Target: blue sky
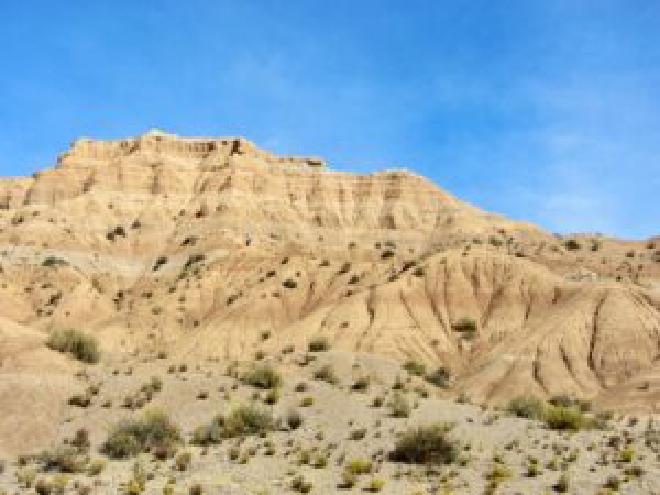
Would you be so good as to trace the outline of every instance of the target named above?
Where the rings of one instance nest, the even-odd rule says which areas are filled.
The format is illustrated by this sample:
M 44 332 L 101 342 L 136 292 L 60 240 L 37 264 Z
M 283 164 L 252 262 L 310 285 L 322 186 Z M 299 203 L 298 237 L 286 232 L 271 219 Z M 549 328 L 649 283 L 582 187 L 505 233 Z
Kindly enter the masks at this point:
M 631 238 L 660 234 L 660 2 L 654 0 L 424 1 L 410 0 L 150 1 L 6 0 L 0 7 L 0 175 L 26 175 L 51 164 L 75 137 L 115 138 L 139 134 L 154 126 L 179 134 L 242 135 L 277 152 L 322 155 L 338 170 L 367 172 L 393 166 L 408 167 L 479 207 L 536 222 L 555 232 L 599 231 Z

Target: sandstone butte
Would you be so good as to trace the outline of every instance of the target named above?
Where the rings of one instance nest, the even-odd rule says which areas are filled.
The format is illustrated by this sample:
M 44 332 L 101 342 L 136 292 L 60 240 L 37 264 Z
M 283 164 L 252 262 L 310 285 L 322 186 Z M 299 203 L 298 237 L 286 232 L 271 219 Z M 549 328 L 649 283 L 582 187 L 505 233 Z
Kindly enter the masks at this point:
M 463 393 L 495 405 L 523 392 L 540 396 L 568 394 L 592 399 L 605 407 L 651 413 L 660 411 L 660 241 L 627 241 L 594 235 L 556 236 L 538 227 L 482 211 L 450 195 L 426 179 L 401 169 L 364 175 L 332 172 L 320 158 L 276 156 L 241 138 L 185 138 L 154 130 L 138 138 L 111 142 L 78 139 L 54 166 L 29 178 L 0 178 L 0 438 L 47 423 L 70 392 L 68 382 L 76 364 L 43 344 L 51 330 L 76 327 L 96 336 L 105 356 L 145 356 L 160 352 L 192 359 L 241 360 L 259 345 L 274 352 L 287 345 L 304 346 L 312 337 L 323 336 L 338 350 L 369 353 L 400 361 L 414 359 L 452 371 L 448 396 Z M 265 331 L 273 337 L 261 343 Z

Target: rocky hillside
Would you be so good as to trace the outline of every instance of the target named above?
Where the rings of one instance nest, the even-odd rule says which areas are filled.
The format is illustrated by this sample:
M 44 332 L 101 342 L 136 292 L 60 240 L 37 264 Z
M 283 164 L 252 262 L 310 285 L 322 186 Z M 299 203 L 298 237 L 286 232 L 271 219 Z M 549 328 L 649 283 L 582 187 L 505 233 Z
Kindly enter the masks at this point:
M 145 358 L 161 353 L 193 359 L 248 360 L 257 349 L 271 354 L 289 346 L 303 347 L 312 337 L 326 337 L 337 350 L 373 354 L 403 362 L 411 358 L 447 372 L 447 395 L 467 394 L 476 400 L 499 403 L 522 391 L 545 397 L 561 393 L 594 399 L 610 407 L 659 412 L 660 403 L 660 242 L 631 242 L 592 236 L 561 238 L 532 225 L 509 220 L 466 204 L 423 178 L 404 171 L 388 171 L 365 176 L 333 172 L 318 158 L 275 156 L 240 138 L 183 138 L 152 131 L 139 138 L 113 142 L 79 140 L 50 168 L 27 178 L 3 179 L 0 183 L 0 403 L 14 411 L 29 402 L 36 416 L 57 414 L 51 404 L 68 393 L 58 381 L 59 373 L 70 373 L 70 363 L 42 344 L 50 331 L 73 327 L 94 334 L 102 345 L 102 359 Z M 16 424 L 5 421 L 0 428 L 10 432 Z

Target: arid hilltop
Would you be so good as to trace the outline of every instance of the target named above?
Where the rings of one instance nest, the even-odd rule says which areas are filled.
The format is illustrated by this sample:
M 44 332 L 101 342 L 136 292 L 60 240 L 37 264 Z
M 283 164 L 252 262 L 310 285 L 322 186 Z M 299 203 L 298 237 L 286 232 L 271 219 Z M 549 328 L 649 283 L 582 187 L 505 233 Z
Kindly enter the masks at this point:
M 248 361 L 258 352 L 271 357 L 286 349 L 304 350 L 311 339 L 323 338 L 341 355 L 372 355 L 394 364 L 412 360 L 447 373 L 441 396 L 467 396 L 479 403 L 500 404 L 521 393 L 545 397 L 562 394 L 589 399 L 617 411 L 660 412 L 660 241 L 622 241 L 599 236 L 555 236 L 531 224 L 513 221 L 466 204 L 418 175 L 397 169 L 363 176 L 331 171 L 319 157 L 278 157 L 241 138 L 186 138 L 153 131 L 137 138 L 111 142 L 79 140 L 53 166 L 30 177 L 0 179 L 0 434 L 0 453 L 14 453 L 59 434 L 53 425 L 66 414 L 66 399 L 79 387 L 69 379 L 79 366 L 43 344 L 51 332 L 74 327 L 97 337 L 105 364 L 139 362 L 163 355 L 190 363 Z M 29 404 L 30 420 L 22 416 Z

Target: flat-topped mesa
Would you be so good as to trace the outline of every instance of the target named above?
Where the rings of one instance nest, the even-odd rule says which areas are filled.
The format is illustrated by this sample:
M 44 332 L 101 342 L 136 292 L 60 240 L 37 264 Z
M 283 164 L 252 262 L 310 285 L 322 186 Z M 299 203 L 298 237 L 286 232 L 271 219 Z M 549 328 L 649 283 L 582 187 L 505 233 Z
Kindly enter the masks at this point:
M 201 159 L 214 156 L 220 158 L 228 157 L 234 155 L 243 155 L 256 157 L 270 165 L 277 165 L 299 167 L 323 168 L 327 165 L 323 159 L 315 157 L 282 156 L 273 154 L 260 149 L 253 143 L 241 137 L 182 137 L 157 130 L 152 130 L 141 136 L 127 139 L 111 141 L 102 141 L 83 138 L 76 140 L 68 151 L 59 157 L 58 162 L 63 165 L 94 161 L 106 161 L 136 153 L 161 154 L 182 158 Z

